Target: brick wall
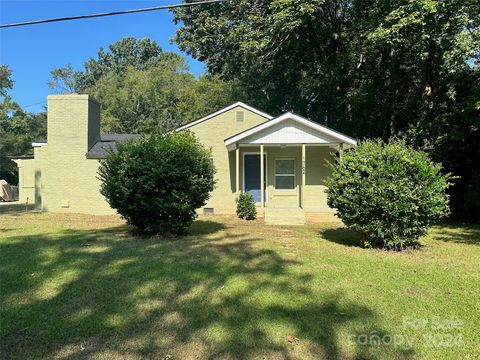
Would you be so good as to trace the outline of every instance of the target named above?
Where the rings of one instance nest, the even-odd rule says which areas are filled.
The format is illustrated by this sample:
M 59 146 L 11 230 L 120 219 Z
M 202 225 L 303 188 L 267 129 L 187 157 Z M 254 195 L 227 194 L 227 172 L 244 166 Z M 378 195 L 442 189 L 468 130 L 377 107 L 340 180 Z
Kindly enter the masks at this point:
M 35 149 L 35 169 L 37 206 L 41 206 L 41 210 L 56 212 L 102 214 L 114 214 L 116 210 L 112 210 L 99 191 L 101 181 L 97 179 L 97 172 L 100 161 L 92 159 L 86 159 L 86 154 L 89 149 L 100 138 L 99 105 L 87 95 L 53 95 L 48 97 L 48 133 L 47 144 Z

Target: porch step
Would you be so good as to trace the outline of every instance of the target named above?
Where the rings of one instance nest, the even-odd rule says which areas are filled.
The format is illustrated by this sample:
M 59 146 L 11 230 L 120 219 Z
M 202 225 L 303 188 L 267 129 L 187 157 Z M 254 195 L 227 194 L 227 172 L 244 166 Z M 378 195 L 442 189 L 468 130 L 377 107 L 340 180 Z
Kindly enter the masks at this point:
M 303 209 L 297 208 L 265 208 L 265 223 L 268 225 L 305 225 L 305 215 Z

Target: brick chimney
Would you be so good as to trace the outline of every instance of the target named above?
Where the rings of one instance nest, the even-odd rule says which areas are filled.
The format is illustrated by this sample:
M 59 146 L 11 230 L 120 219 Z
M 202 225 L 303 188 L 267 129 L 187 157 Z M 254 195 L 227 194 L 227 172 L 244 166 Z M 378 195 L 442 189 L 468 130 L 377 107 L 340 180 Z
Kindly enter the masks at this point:
M 49 149 L 54 149 L 65 154 L 70 154 L 77 153 L 84 157 L 86 152 L 100 139 L 100 108 L 98 103 L 91 96 L 84 94 L 70 94 L 66 95 L 48 95 L 47 118 L 47 143 Z

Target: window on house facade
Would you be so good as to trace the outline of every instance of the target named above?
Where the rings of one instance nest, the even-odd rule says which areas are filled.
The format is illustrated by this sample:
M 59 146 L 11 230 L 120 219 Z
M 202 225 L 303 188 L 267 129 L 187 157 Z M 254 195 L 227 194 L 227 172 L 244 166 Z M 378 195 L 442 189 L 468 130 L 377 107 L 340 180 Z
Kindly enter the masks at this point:
M 275 188 L 278 190 L 293 190 L 295 187 L 295 159 L 275 159 Z

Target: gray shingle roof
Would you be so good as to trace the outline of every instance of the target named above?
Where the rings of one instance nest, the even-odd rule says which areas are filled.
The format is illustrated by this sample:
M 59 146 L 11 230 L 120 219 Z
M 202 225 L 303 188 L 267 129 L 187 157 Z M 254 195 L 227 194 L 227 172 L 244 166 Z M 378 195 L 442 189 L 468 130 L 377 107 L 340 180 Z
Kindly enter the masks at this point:
M 98 142 L 87 152 L 86 157 L 89 159 L 104 159 L 108 154 L 109 150 L 116 151 L 117 143 L 125 142 L 126 141 L 140 138 L 142 135 L 134 134 L 103 134 L 100 141 Z
M 102 134 L 101 137 L 101 141 L 103 142 L 107 142 L 111 141 L 120 142 L 126 141 L 134 139 L 137 139 L 141 137 L 141 135 L 135 134 Z

